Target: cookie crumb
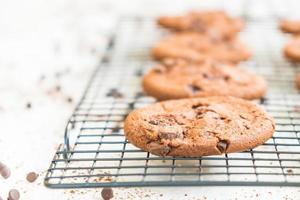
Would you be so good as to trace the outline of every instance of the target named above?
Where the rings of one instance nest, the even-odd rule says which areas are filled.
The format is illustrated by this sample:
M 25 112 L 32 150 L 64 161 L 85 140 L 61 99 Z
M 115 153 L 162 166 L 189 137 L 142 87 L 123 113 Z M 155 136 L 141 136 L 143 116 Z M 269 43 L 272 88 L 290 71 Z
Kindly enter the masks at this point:
M 113 190 L 110 188 L 103 188 L 101 192 L 102 197 L 104 200 L 108 200 L 112 199 L 114 195 L 113 194 Z
M 29 101 L 26 105 L 27 110 L 28 109 L 31 109 L 32 107 L 32 105 Z
M 34 172 L 31 172 L 27 174 L 26 179 L 28 182 L 33 183 L 35 180 L 36 182 L 36 179 L 40 176 L 38 174 Z
M 287 173 L 290 175 L 293 174 L 293 170 L 291 169 L 287 169 Z
M 20 196 L 20 194 L 18 190 L 14 189 L 13 189 L 9 191 L 9 195 L 8 200 L 19 200 Z
M 57 92 L 61 91 L 61 86 L 59 85 L 58 84 L 55 88 L 55 89 Z
M 68 103 L 72 103 L 73 101 L 72 97 L 67 97 L 67 99 L 66 99 Z

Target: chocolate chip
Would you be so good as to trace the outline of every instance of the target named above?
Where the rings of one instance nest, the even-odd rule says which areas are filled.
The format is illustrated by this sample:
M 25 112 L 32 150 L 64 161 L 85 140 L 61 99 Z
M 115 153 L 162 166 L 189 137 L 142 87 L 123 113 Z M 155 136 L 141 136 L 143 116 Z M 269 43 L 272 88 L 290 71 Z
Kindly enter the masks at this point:
M 160 74 L 165 72 L 166 70 L 166 68 L 162 66 L 157 67 L 153 68 L 153 72 L 158 73 Z
M 10 190 L 9 193 L 8 200 L 19 200 L 20 196 L 20 194 L 18 190 L 14 189 Z
M 32 105 L 29 101 L 26 105 L 26 108 L 29 109 L 33 106 Z
M 68 103 L 72 103 L 73 101 L 72 97 L 67 97 L 67 99 L 66 99 Z
M 230 76 L 226 75 L 225 77 L 224 75 L 224 80 L 227 81 L 231 80 L 230 79 Z
M 221 140 L 217 143 L 217 147 L 221 153 L 224 153 L 226 151 L 228 144 L 229 143 L 225 140 Z
M 158 122 L 154 120 L 151 120 L 147 122 L 153 125 L 158 125 L 159 123 Z
M 55 88 L 55 89 L 57 92 L 61 91 L 61 86 L 59 85 L 58 84 Z
M 11 173 L 10 169 L 4 164 L 0 162 L 0 173 L 3 178 L 6 179 L 10 177 Z
M 31 172 L 27 174 L 26 179 L 28 182 L 32 183 L 37 179 L 39 175 L 38 174 L 34 172 Z
M 139 77 L 143 75 L 143 73 L 141 69 L 140 69 L 136 71 L 135 74 L 138 78 Z
M 110 188 L 103 188 L 101 192 L 102 197 L 104 200 L 108 200 L 112 199 L 114 195 L 113 194 L 113 190 Z
M 190 84 L 191 85 L 188 85 L 189 90 L 193 92 L 194 93 L 201 91 L 202 91 L 202 88 L 198 86 Z
M 170 140 L 178 138 L 182 138 L 183 136 L 183 135 L 182 131 L 178 130 L 179 131 L 169 132 L 159 132 L 158 134 L 161 139 L 166 139 Z
M 106 95 L 107 97 L 122 98 L 123 98 L 123 94 L 118 91 L 117 89 L 113 88 L 111 89 L 110 90 Z
M 203 104 L 199 103 L 192 105 L 192 109 L 196 109 L 200 107 L 205 106 Z

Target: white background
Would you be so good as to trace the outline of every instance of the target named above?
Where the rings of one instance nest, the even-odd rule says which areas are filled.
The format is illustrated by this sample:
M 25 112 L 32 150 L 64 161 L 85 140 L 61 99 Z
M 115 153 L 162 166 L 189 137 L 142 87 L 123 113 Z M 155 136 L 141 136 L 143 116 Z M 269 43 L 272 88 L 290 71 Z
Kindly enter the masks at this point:
M 93 68 L 98 61 L 107 37 L 113 26 L 116 16 L 122 13 L 138 13 L 155 15 L 163 13 L 183 12 L 185 10 L 215 6 L 214 1 L 168 1 L 164 0 L 104 1 L 55 0 L 47 1 L 38 0 L 18 1 L 2 1 L 0 3 L 0 161 L 5 163 L 11 168 L 12 174 L 10 178 L 6 180 L 0 178 L 0 196 L 5 199 L 10 188 L 17 188 L 21 194 L 21 199 L 59 199 L 101 199 L 100 195 L 101 189 L 67 190 L 55 190 L 46 188 L 43 184 L 43 178 L 57 147 L 61 143 L 65 124 L 82 92 Z M 128 188 L 114 189 L 115 199 L 254 199 L 300 199 L 300 188 L 280 187 L 182 187 L 170 188 L 165 187 L 161 188 Z M 229 1 L 232 3 L 221 3 L 224 9 L 238 13 L 242 12 L 241 1 Z M 25 180 L 26 174 L 32 170 L 42 175 L 35 183 L 30 184 Z M 249 7 L 249 11 L 255 18 L 266 15 L 261 10 Z M 275 1 L 278 11 L 283 13 L 287 11 L 281 6 L 285 1 Z M 31 110 L 25 107 L 29 101 L 32 105 Z M 61 91 L 55 91 L 56 86 L 61 86 Z M 70 97 L 74 100 L 71 104 L 66 99 Z M 268 6 L 268 1 L 261 6 Z

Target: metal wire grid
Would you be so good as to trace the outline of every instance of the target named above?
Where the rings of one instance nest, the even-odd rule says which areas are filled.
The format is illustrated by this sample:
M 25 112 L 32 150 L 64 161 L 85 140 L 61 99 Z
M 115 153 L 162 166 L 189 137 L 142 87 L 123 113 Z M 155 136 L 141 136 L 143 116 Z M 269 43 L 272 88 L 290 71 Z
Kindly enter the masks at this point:
M 281 54 L 282 45 L 286 42 L 285 36 L 278 31 L 275 23 L 269 22 L 262 23 L 250 22 L 246 31 L 242 34 L 244 38 L 256 52 L 253 60 L 242 65 L 248 67 L 265 76 L 269 83 L 269 94 L 259 102 L 276 120 L 276 134 L 263 145 L 245 152 L 195 158 L 178 158 L 168 157 L 164 158 L 153 155 L 138 149 L 126 141 L 123 131 L 123 120 L 132 109 L 142 107 L 153 103 L 154 99 L 143 95 L 140 83 L 141 76 L 154 64 L 148 55 L 150 48 L 164 33 L 156 27 L 153 19 L 145 18 L 122 18 L 115 36 L 111 41 L 106 53 L 100 65 L 96 69 L 81 100 L 69 121 L 66 129 L 65 142 L 57 151 L 52 161 L 45 179 L 45 185 L 54 188 L 69 188 L 131 186 L 171 186 L 206 185 L 241 185 L 300 186 L 300 97 L 294 85 L 295 74 L 299 71 L 294 65 L 285 61 Z

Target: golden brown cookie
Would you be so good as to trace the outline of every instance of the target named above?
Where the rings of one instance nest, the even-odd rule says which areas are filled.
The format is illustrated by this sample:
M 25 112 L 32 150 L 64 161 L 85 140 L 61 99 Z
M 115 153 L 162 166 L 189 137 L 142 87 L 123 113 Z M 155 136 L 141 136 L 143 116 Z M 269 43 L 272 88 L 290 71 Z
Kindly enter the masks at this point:
M 206 34 L 213 37 L 221 39 L 227 39 L 233 37 L 244 28 L 244 23 L 241 19 L 229 17 L 225 12 L 221 11 L 199 11 L 197 12 L 191 12 L 185 15 L 181 16 L 163 16 L 158 19 L 158 24 L 169 29 L 177 31 L 194 31 Z
M 176 99 L 192 97 L 221 96 L 233 96 L 248 99 L 255 99 L 263 97 L 265 95 L 267 87 L 265 80 L 260 76 L 254 74 L 244 69 L 232 65 L 224 64 L 220 64 L 208 61 L 205 61 L 201 63 L 189 63 L 182 60 L 170 60 L 170 61 L 154 68 L 143 77 L 143 88 L 147 94 L 154 97 L 159 100 Z
M 300 32 L 300 20 L 282 20 L 280 24 L 280 29 L 284 32 L 288 33 L 299 34 Z
M 296 85 L 299 90 L 300 90 L 300 72 L 298 75 L 297 73 L 296 80 Z
M 284 49 L 284 53 L 287 59 L 289 59 L 291 61 L 296 62 L 300 62 L 300 36 L 297 36 L 295 37 L 288 42 Z
M 235 152 L 239 152 L 250 149 L 262 144 L 272 136 L 274 132 L 275 126 L 272 118 L 268 116 L 266 112 L 252 102 L 232 97 L 209 97 L 205 98 L 196 98 L 166 101 L 154 104 L 144 108 L 138 109 L 130 113 L 126 119 L 124 129 L 126 137 L 132 144 L 144 150 L 156 155 L 165 156 L 172 156 L 195 157 Z
M 192 61 L 200 61 L 205 58 L 209 58 L 223 62 L 236 63 L 247 60 L 251 57 L 250 51 L 245 44 L 241 42 L 238 38 L 233 38 L 226 41 L 222 41 L 209 38 L 205 35 L 200 33 L 192 32 L 182 33 L 174 34 L 165 38 L 156 45 L 154 47 L 152 50 L 152 54 L 155 59 L 174 58 L 181 58 Z

